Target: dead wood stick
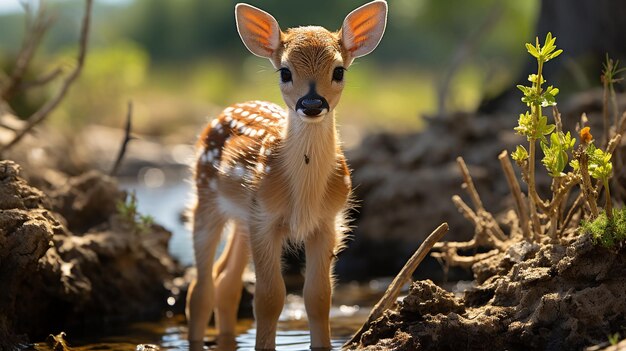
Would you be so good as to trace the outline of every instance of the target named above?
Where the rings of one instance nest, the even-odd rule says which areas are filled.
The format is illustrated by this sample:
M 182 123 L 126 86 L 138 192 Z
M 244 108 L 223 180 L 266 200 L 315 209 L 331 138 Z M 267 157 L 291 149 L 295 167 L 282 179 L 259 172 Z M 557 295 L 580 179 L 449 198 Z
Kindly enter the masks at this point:
M 429 235 L 397 275 L 387 289 L 384 295 L 374 307 L 370 313 L 368 319 L 349 341 L 344 344 L 344 348 L 352 344 L 358 342 L 361 336 L 369 327 L 372 323 L 383 315 L 384 311 L 389 309 L 396 300 L 401 291 L 401 288 L 411 279 L 412 275 L 415 270 L 431 249 L 435 243 L 439 241 L 448 230 L 448 224 L 444 222 Z
M 130 140 L 132 140 L 131 132 L 132 124 L 132 114 L 133 108 L 132 101 L 128 102 L 127 110 L 125 131 L 125 135 L 116 159 L 115 163 L 110 172 L 110 176 L 115 177 L 117 174 L 122 160 L 126 152 L 127 146 Z
M 458 164 L 464 180 L 464 186 L 471 198 L 475 208 L 477 211 L 485 209 L 479 195 L 475 187 L 471 176 L 465 163 L 463 158 L 459 156 L 457 159 Z
M 62 86 L 55 96 L 32 115 L 28 119 L 26 126 L 16 134 L 10 142 L 3 146 L 0 146 L 0 154 L 15 145 L 38 124 L 42 122 L 59 104 L 62 101 L 70 87 L 77 77 L 80 75 L 85 59 L 87 48 L 88 37 L 91 19 L 91 12 L 93 0 L 86 0 L 86 6 L 84 14 L 79 42 L 79 51 L 75 68 L 63 82 Z
M 493 249 L 485 253 L 481 253 L 475 254 L 471 256 L 466 256 L 458 255 L 456 251 L 436 252 L 431 253 L 431 256 L 436 258 L 441 259 L 451 266 L 464 268 L 469 269 L 476 263 L 491 257 L 501 252 L 497 249 Z
M 505 149 L 498 157 L 507 180 L 511 192 L 514 198 L 524 237 L 530 239 L 529 217 L 524 202 L 520 186 L 514 173 L 510 160 L 508 156 L 508 153 Z

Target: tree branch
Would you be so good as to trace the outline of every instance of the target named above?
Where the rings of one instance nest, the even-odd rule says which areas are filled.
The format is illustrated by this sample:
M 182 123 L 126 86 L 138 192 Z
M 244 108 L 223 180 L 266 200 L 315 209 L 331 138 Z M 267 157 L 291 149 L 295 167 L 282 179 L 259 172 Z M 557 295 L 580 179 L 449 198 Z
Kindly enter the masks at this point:
M 59 104 L 62 101 L 72 84 L 80 74 L 84 63 L 86 54 L 91 17 L 91 12 L 93 0 L 86 0 L 86 5 L 84 14 L 79 42 L 79 51 L 77 59 L 77 63 L 74 69 L 64 81 L 56 96 L 43 105 L 41 108 L 28 118 L 26 126 L 16 134 L 10 142 L 0 148 L 0 154 L 14 146 L 28 133 L 37 125 L 43 121 Z

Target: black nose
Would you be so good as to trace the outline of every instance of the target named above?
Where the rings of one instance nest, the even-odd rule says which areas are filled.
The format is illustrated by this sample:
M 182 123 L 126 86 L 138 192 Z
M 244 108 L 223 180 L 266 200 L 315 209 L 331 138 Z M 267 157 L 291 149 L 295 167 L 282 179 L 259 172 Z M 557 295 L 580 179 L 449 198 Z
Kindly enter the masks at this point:
M 320 99 L 303 99 L 301 103 L 304 108 L 307 109 L 319 109 L 323 104 L 322 100 Z

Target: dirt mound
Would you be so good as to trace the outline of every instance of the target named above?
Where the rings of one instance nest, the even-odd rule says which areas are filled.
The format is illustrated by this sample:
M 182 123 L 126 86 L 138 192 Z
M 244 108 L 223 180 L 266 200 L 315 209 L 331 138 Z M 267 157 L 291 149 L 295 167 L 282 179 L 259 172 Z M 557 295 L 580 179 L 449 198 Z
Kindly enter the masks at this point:
M 566 246 L 555 244 L 540 245 L 521 242 L 513 245 L 508 250 L 474 266 L 477 286 L 465 291 L 459 299 L 428 281 L 418 281 L 413 284 L 407 297 L 374 323 L 363 335 L 356 349 L 375 350 L 399 349 L 448 350 L 541 349 L 550 350 L 577 349 L 607 341 L 607 336 L 619 331 L 626 322 L 626 263 L 626 249 L 617 252 L 593 245 L 588 235 L 582 235 Z
M 170 293 L 164 286 L 181 273 L 179 266 L 169 255 L 167 250 L 170 233 L 160 226 L 152 224 L 142 225 L 118 214 L 115 209 L 117 201 L 125 197 L 111 178 L 95 173 L 69 179 L 66 187 L 50 192 L 51 198 L 32 187 L 19 175 L 19 166 L 11 161 L 0 161 L 0 280 L 2 284 L 0 291 L 0 349 L 26 339 L 17 335 L 27 334 L 33 339 L 42 339 L 46 335 L 64 330 L 87 331 L 95 327 L 133 319 L 161 312 Z M 66 228 L 75 228 L 80 235 L 75 235 Z

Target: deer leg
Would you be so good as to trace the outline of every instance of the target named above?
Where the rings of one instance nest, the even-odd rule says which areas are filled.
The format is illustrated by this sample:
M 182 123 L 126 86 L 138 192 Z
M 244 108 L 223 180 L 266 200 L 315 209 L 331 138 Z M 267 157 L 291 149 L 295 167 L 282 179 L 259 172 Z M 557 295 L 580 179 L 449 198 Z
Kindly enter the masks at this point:
M 266 231 L 252 232 L 250 241 L 256 276 L 256 281 L 254 301 L 254 309 L 257 328 L 256 343 L 255 349 L 274 349 L 277 325 L 278 319 L 283 308 L 286 292 L 281 270 L 282 236 L 275 231 Z
M 192 342 L 201 342 L 213 310 L 215 297 L 214 285 L 212 273 L 215 253 L 224 226 L 225 220 L 222 215 L 218 213 L 214 197 L 200 195 L 193 216 L 193 240 L 197 274 L 196 278 L 191 282 L 187 296 L 186 314 L 188 322 L 188 339 Z
M 238 309 L 243 287 L 242 276 L 249 259 L 248 231 L 247 224 L 236 221 L 234 230 L 226 247 L 219 260 L 220 264 L 214 273 L 216 289 L 216 318 L 219 334 L 223 336 L 228 335 L 235 335 L 235 331 Z
M 309 326 L 311 333 L 311 348 L 326 348 L 330 349 L 331 345 L 330 338 L 330 331 L 329 314 L 331 305 L 332 283 L 332 268 L 334 261 L 334 251 L 336 243 L 336 238 L 334 226 L 328 225 L 315 232 L 309 237 L 305 243 L 306 257 L 306 269 L 305 282 L 303 291 L 305 306 L 309 322 Z

